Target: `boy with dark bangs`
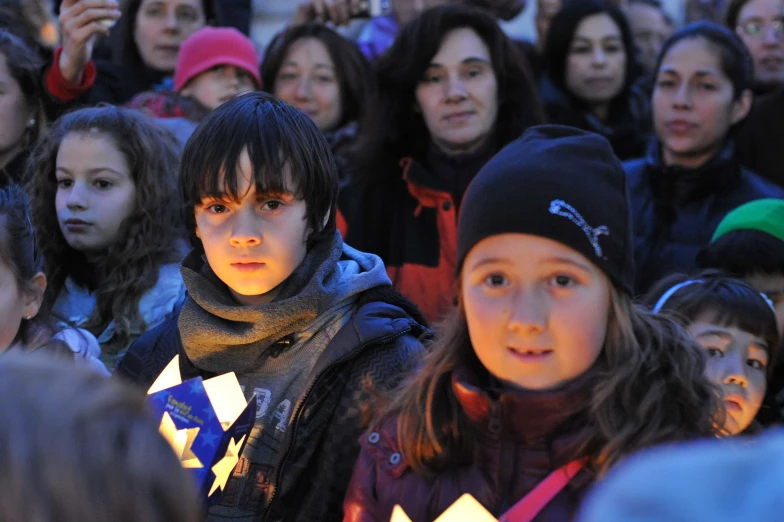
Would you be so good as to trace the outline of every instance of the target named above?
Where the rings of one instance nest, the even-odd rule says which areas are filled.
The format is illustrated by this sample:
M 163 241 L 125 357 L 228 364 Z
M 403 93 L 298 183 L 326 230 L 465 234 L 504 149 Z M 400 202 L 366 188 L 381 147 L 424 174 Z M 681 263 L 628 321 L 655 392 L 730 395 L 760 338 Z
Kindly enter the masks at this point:
M 235 372 L 247 397 L 258 396 L 257 422 L 219 505 L 209 509 L 208 520 L 342 520 L 341 505 L 359 448 L 362 402 L 375 390 L 390 385 L 416 364 L 423 349 L 418 339 L 427 332 L 418 309 L 392 289 L 381 259 L 345 246 L 336 227 L 337 173 L 328 144 L 308 116 L 263 93 L 251 93 L 235 99 L 214 110 L 197 129 L 185 148 L 181 171 L 181 185 L 195 248 L 182 263 L 182 274 L 189 294 L 178 317 L 143 336 L 130 349 L 117 371 L 147 387 L 176 354 L 180 354 L 182 378 Z

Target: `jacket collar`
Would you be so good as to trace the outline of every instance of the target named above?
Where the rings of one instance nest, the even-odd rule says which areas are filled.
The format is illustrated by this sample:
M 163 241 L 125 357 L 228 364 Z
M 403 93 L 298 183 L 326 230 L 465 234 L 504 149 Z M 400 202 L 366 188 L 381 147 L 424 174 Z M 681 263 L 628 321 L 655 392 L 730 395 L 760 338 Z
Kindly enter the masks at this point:
M 454 370 L 452 377 L 452 386 L 458 401 L 470 421 L 485 427 L 489 425 L 491 432 L 499 428 L 503 431 L 510 432 L 517 441 L 523 443 L 532 443 L 551 439 L 553 434 L 562 426 L 576 415 L 587 411 L 594 382 L 595 372 L 590 370 L 556 390 L 540 391 L 512 390 L 493 385 L 485 386 L 480 385 L 481 380 L 471 368 L 464 366 Z M 492 425 L 500 422 L 500 426 Z
M 735 158 L 733 141 L 728 140 L 717 154 L 697 169 L 678 166 L 665 166 L 662 161 L 660 143 L 655 138 L 650 141 L 646 158 L 646 169 L 650 177 L 650 181 L 654 194 L 661 200 L 677 206 L 678 205 L 701 199 L 732 184 L 740 177 L 741 169 Z
M 403 180 L 407 183 L 409 191 L 419 202 L 422 207 L 435 207 L 441 202 L 448 200 L 459 205 L 467 187 L 479 171 L 492 157 L 496 151 L 494 139 L 490 139 L 474 152 L 450 156 L 441 151 L 436 145 L 431 142 L 426 158 L 427 164 L 423 164 L 411 157 L 405 157 L 400 161 L 400 165 L 403 170 Z

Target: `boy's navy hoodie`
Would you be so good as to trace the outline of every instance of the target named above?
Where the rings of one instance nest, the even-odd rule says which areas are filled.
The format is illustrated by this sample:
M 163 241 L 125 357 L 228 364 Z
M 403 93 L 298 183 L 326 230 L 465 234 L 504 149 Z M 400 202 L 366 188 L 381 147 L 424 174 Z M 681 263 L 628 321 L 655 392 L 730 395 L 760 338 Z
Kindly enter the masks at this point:
M 380 258 L 345 246 L 337 233 L 334 238 L 317 243 L 285 283 L 276 299 L 266 305 L 246 306 L 235 303 L 224 284 L 215 276 L 199 251 L 192 252 L 183 263 L 182 272 L 189 295 L 179 316 L 147 334 L 132 346 L 116 371 L 147 387 L 176 353 L 181 355 L 183 378 L 235 372 L 248 398 L 254 394 L 258 396 L 257 422 L 219 505 L 210 508 L 208 520 L 342 520 L 341 504 L 359 448 L 357 441 L 363 430 L 360 418 L 362 403 L 374 387 L 388 387 L 415 365 L 423 349 L 418 337 L 427 331 L 417 309 L 393 290 Z

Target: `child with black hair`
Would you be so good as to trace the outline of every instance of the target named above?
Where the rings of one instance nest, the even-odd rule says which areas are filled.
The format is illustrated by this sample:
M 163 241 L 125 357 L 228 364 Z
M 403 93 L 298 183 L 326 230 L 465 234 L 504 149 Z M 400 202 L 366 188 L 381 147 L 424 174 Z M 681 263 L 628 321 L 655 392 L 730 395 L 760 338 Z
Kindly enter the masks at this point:
M 426 332 L 418 309 L 393 290 L 381 259 L 346 246 L 336 228 L 337 171 L 328 142 L 308 116 L 265 93 L 250 93 L 225 103 L 205 118 L 185 147 L 180 178 L 189 227 L 196 247 L 181 264 L 188 296 L 179 315 L 139 339 L 129 350 L 117 371 L 147 387 L 177 353 L 184 378 L 235 372 L 247 396 L 258 396 L 257 421 L 220 505 L 210 508 L 208 520 L 341 520 L 341 505 L 359 447 L 358 438 L 362 431 L 361 398 L 392 382 L 417 362 L 422 346 L 417 337 Z
M 29 167 L 34 221 L 48 282 L 44 305 L 57 319 L 88 330 L 96 336 L 101 345 L 101 359 L 111 371 L 136 337 L 172 316 L 184 299 L 185 291 L 178 265 L 186 250 L 176 187 L 176 170 L 179 160 L 174 138 L 138 111 L 109 107 L 81 109 L 61 117 L 37 147 Z
M 699 267 L 705 269 L 711 268 L 718 269 L 743 279 L 758 291 L 764 293 L 773 303 L 780 335 L 784 333 L 784 199 L 769 198 L 752 201 L 733 210 L 720 222 L 710 243 L 698 253 L 696 260 Z M 784 387 L 784 369 L 780 362 L 772 368 L 765 405 L 758 418 L 764 425 L 782 421 L 781 405 L 775 405 L 775 398 Z
M 0 353 L 8 351 L 46 351 L 65 358 L 85 362 L 100 374 L 108 376 L 108 371 L 98 359 L 100 347 L 94 336 L 86 331 L 67 328 L 59 328 L 42 313 L 41 308 L 47 283 L 46 277 L 42 271 L 42 262 L 36 248 L 34 232 L 30 217 L 31 212 L 28 200 L 20 186 L 12 185 L 0 190 Z
M 652 288 L 645 300 L 654 313 L 667 315 L 678 321 L 707 352 L 709 359 L 705 374 L 722 390 L 726 416 L 723 429 L 729 434 L 752 433 L 759 430 L 759 423 L 753 422 L 762 406 L 779 347 L 779 334 L 772 302 L 764 295 L 742 280 L 727 276 L 713 269 L 692 276 L 676 274 L 663 279 Z

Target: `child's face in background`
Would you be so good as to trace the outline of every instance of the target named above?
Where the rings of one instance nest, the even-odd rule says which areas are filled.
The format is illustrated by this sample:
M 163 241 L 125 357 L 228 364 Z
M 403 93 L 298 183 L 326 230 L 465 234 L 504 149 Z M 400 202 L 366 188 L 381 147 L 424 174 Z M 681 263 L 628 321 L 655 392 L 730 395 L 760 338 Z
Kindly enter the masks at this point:
M 208 109 L 212 110 L 238 95 L 256 90 L 257 87 L 253 78 L 246 70 L 230 65 L 219 65 L 208 70 L 193 79 L 182 89 L 181 94 L 185 96 L 192 96 Z
M 112 140 L 103 133 L 71 133 L 64 138 L 59 148 L 56 160 L 56 173 L 57 187 L 55 204 L 59 225 L 65 239 L 72 248 L 89 255 L 103 252 L 116 241 L 123 221 L 130 216 L 136 206 L 136 188 L 126 158 L 117 148 Z
M 206 197 L 195 208 L 196 233 L 202 242 L 211 269 L 226 284 L 237 301 L 247 306 L 268 303 L 276 297 L 280 286 L 294 271 L 304 259 L 307 251 L 307 238 L 309 231 L 306 219 L 306 203 L 290 194 L 257 194 L 255 186 L 253 170 L 246 150 L 240 157 L 237 187 L 240 201 L 233 201 L 229 198 L 217 199 Z
M 325 44 L 316 38 L 302 38 L 292 43 L 287 51 L 280 68 L 275 78 L 274 91 L 275 96 L 305 113 L 311 118 L 321 132 L 327 132 L 335 129 L 342 119 L 342 109 L 341 90 L 334 63 Z
M 687 327 L 687 331 L 708 353 L 709 358 L 705 373 L 712 382 L 721 388 L 724 394 L 724 402 L 727 414 L 725 428 L 732 436 L 740 433 L 748 427 L 758 413 L 765 395 L 767 382 L 766 371 L 768 360 L 768 347 L 763 339 L 737 328 L 713 324 L 708 318 L 703 319 L 699 319 Z
M 467 255 L 462 274 L 462 295 L 471 342 L 478 358 L 491 374 L 510 386 L 533 390 L 544 390 L 556 388 L 581 375 L 594 364 L 604 345 L 610 309 L 610 284 L 606 276 L 581 254 L 562 244 L 546 238 L 523 234 L 502 234 L 487 238 L 476 245 Z

